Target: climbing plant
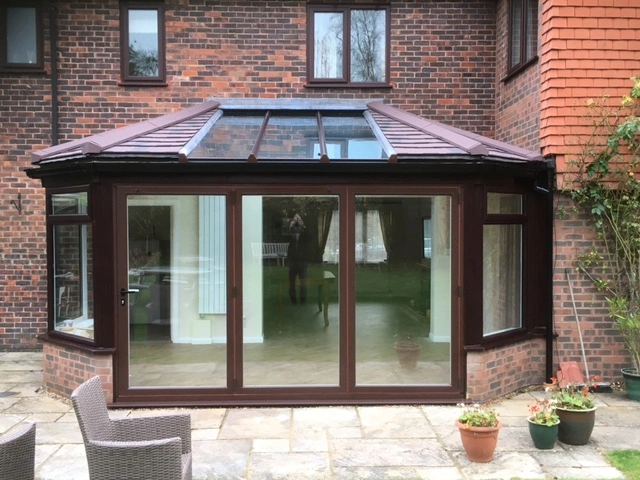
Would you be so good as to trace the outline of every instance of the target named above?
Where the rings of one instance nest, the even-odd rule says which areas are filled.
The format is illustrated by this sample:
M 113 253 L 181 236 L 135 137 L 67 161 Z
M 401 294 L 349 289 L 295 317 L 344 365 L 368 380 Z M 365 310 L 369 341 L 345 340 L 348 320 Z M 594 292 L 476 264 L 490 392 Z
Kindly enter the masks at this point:
M 599 290 L 604 292 L 608 303 L 609 314 L 617 323 L 636 369 L 640 372 L 640 184 L 638 180 L 640 159 L 640 78 L 631 78 L 634 84 L 629 94 L 624 96 L 617 106 L 612 107 L 607 96 L 599 100 L 590 100 L 587 105 L 593 129 L 589 137 L 581 142 L 579 152 L 570 163 L 575 171 L 569 192 L 578 207 L 582 207 L 589 217 L 589 222 L 596 234 L 597 241 L 580 252 L 575 261 L 576 267 L 587 275 Z

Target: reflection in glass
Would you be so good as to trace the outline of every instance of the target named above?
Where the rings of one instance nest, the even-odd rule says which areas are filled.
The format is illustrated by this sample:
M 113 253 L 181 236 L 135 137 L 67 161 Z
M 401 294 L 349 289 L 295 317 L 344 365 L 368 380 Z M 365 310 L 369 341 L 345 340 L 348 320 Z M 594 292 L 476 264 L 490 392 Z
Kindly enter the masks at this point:
M 330 230 L 339 228 L 332 220 L 338 208 L 338 198 L 334 196 L 244 196 L 242 200 L 242 224 L 243 330 L 244 386 L 339 385 L 339 266 L 337 256 L 333 255 L 331 263 L 323 263 L 326 252 L 336 247 L 329 244 Z M 339 232 L 335 229 L 333 234 L 339 237 Z
M 140 10 L 128 9 L 129 41 L 129 75 L 143 77 L 158 77 L 159 57 L 158 10 Z
M 7 63 L 12 64 L 33 64 L 37 62 L 37 36 L 36 7 L 10 7 L 6 9 L 7 15 L 6 21 Z
M 318 124 L 315 116 L 294 116 L 272 115 L 269 120 L 265 133 L 260 143 L 260 147 L 257 156 L 260 159 L 305 159 L 312 158 L 312 153 L 309 147 L 310 143 L 318 141 Z M 319 159 L 316 155 L 315 160 Z
M 54 288 L 54 328 L 58 331 L 91 339 L 94 339 L 93 277 L 92 232 L 90 225 L 82 224 L 53 225 L 53 262 L 54 276 L 53 280 Z
M 357 196 L 356 201 L 355 249 L 356 307 L 356 385 L 451 385 L 451 280 L 450 231 L 451 202 L 449 196 L 418 196 L 406 197 L 384 196 Z M 426 217 L 431 221 L 431 249 L 429 258 L 424 255 L 425 230 L 423 222 Z
M 53 194 L 51 195 L 52 215 L 72 215 L 87 214 L 88 194 L 87 192 L 73 192 L 75 193 Z
M 343 77 L 343 17 L 342 13 L 326 13 L 316 12 L 314 15 L 314 57 L 315 61 L 314 70 L 314 78 L 337 79 Z
M 513 194 L 489 192 L 487 195 L 487 214 L 523 214 L 523 198 L 521 194 Z
M 484 335 L 489 335 L 512 329 L 522 327 L 522 225 L 485 225 L 483 233 L 483 331 Z
M 331 160 L 343 159 L 358 160 L 377 160 L 386 159 L 384 152 L 364 117 L 340 117 L 327 115 L 322 117 L 323 126 L 327 143 L 327 151 L 328 155 Z
M 226 200 L 224 196 L 159 195 L 155 196 L 133 195 L 128 197 L 128 225 L 129 299 L 129 369 L 130 387 L 227 387 L 227 323 Z
M 386 10 L 352 10 L 351 15 L 351 82 L 383 82 L 385 78 L 385 54 Z
M 249 156 L 255 143 L 264 119 L 264 114 L 251 116 L 239 115 L 224 115 L 218 120 L 189 157 L 195 158 L 206 158 L 239 159 L 246 160 Z

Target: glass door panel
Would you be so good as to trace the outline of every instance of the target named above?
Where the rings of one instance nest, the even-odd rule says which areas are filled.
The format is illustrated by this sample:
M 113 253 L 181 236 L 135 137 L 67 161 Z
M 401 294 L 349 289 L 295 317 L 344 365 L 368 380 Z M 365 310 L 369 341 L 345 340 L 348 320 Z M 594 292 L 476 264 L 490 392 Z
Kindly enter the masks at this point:
M 128 232 L 129 315 L 129 387 L 227 387 L 227 319 L 226 202 L 224 196 L 166 195 L 132 195 L 127 198 Z
M 449 196 L 357 196 L 355 218 L 356 344 L 356 385 L 451 385 L 451 200 Z
M 250 195 L 242 198 L 243 354 L 243 386 L 335 386 L 339 384 L 339 349 L 340 345 L 339 312 L 339 224 L 336 220 L 339 203 L 337 196 L 266 196 Z

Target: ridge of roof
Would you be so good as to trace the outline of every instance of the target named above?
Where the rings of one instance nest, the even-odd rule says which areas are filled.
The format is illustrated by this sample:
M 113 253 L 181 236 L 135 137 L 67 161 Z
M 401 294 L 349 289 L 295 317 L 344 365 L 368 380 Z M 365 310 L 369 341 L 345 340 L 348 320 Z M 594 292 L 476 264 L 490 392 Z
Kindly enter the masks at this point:
M 36 164 L 43 158 L 80 148 L 82 154 L 94 154 L 99 153 L 115 145 L 156 131 L 181 122 L 218 108 L 219 102 L 208 100 L 200 104 L 138 123 L 107 131 L 40 150 L 32 153 L 32 163 Z

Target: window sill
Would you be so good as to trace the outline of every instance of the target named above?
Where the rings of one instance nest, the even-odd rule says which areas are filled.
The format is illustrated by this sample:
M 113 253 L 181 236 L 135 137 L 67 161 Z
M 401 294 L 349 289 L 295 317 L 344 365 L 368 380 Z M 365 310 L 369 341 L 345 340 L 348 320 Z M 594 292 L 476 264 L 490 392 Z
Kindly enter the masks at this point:
M 329 88 L 360 89 L 392 89 L 394 85 L 387 83 L 351 83 L 329 82 L 308 82 L 304 84 L 304 88 L 320 88 L 324 89 Z
M 42 334 L 37 337 L 40 341 L 57 345 L 64 347 L 70 347 L 74 348 L 95 354 L 113 354 L 116 350 L 113 348 L 106 348 L 98 347 L 91 343 L 88 343 L 87 340 L 80 337 L 71 336 L 57 333 L 58 332 L 47 332 L 49 333 Z
M 526 331 L 520 330 L 505 333 L 498 336 L 485 338 L 478 344 L 465 345 L 463 349 L 467 352 L 482 352 L 518 343 L 527 340 L 534 338 L 534 335 Z
M 167 87 L 168 85 L 167 81 L 161 80 L 146 81 L 144 80 L 128 80 L 126 81 L 122 81 L 118 82 L 118 85 L 124 87 Z
M 538 56 L 535 56 L 527 62 L 509 71 L 505 77 L 500 81 L 503 83 L 507 83 L 514 78 L 518 76 L 527 69 L 538 61 Z
M 0 67 L 0 74 L 32 74 L 43 75 L 48 73 L 43 66 L 31 67 L 9 67 L 3 66 L 5 67 Z

